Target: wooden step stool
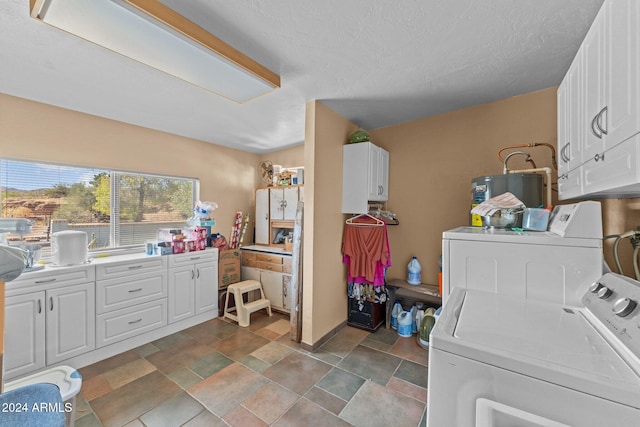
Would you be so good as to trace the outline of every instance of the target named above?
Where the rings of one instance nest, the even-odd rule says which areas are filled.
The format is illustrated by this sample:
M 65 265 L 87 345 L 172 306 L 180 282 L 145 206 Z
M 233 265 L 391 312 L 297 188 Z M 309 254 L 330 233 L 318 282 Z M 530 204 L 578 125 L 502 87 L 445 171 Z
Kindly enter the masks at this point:
M 250 314 L 261 309 L 266 309 L 269 316 L 272 316 L 270 304 L 270 300 L 266 299 L 260 282 L 256 280 L 246 280 L 237 283 L 228 285 L 225 302 L 223 318 L 228 318 L 237 321 L 240 327 L 248 327 L 250 323 Z M 243 300 L 243 294 L 247 293 L 254 290 L 260 290 L 261 299 L 246 303 Z M 228 307 L 229 299 L 229 293 L 233 293 L 235 303 L 235 307 Z M 235 310 L 236 314 L 232 314 Z

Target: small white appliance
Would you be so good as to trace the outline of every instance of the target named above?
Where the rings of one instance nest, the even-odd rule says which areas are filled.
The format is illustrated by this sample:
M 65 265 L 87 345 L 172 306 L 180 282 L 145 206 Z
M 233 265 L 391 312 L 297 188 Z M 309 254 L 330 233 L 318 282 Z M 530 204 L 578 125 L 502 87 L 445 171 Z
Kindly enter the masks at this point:
M 637 427 L 640 423 L 640 282 L 609 272 L 595 282 L 584 294 L 580 307 L 534 300 L 515 296 L 462 288 L 454 289 L 430 336 L 427 427 L 506 427 L 600 427 L 604 426 Z
M 455 287 L 480 290 L 563 304 L 580 305 L 581 296 L 587 288 L 605 272 L 602 244 L 601 202 L 587 201 L 569 205 L 555 206 L 550 218 L 549 231 L 516 231 L 504 229 L 473 227 L 460 227 L 443 233 L 443 282 L 442 299 L 444 304 Z
M 57 266 L 65 266 L 82 264 L 86 262 L 88 257 L 88 248 L 87 250 L 88 240 L 87 235 L 84 231 L 66 230 L 53 233 L 51 239 L 52 259 L 52 263 Z

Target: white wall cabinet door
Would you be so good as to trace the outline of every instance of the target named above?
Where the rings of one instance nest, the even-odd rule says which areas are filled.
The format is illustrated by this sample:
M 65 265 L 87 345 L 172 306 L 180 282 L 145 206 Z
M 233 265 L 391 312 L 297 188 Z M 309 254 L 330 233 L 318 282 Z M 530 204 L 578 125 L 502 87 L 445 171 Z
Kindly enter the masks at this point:
M 195 314 L 197 315 L 209 311 L 218 309 L 218 285 L 217 281 L 218 275 L 218 266 L 216 262 L 211 263 L 199 263 L 195 265 Z
M 45 292 L 37 292 L 18 296 L 6 297 L 5 306 L 5 344 L 4 367 L 4 378 L 9 379 L 23 375 L 45 367 Z
M 270 228 L 269 223 L 269 189 L 258 189 L 256 192 L 256 204 L 255 227 L 255 235 L 254 239 L 256 244 L 269 245 L 269 239 Z
M 168 322 L 171 323 L 191 317 L 195 314 L 195 273 L 193 265 L 187 265 L 170 269 L 168 279 L 168 299 L 169 303 L 168 314 Z
M 270 197 L 270 220 L 294 220 L 298 199 L 298 187 L 285 187 L 283 188 L 273 188 L 269 189 Z
M 640 131 L 640 3 L 636 0 L 616 0 L 609 3 L 607 28 L 605 41 L 606 63 L 604 79 L 605 104 L 607 108 L 606 119 L 605 151 L 632 136 Z
M 367 213 L 369 201 L 388 201 L 389 161 L 389 152 L 369 142 L 361 142 L 363 143 L 347 144 L 343 147 L 343 177 L 342 200 L 342 213 Z
M 50 365 L 95 349 L 95 321 L 96 317 L 95 306 L 95 289 L 94 282 L 80 285 L 68 286 L 46 291 L 46 364 Z

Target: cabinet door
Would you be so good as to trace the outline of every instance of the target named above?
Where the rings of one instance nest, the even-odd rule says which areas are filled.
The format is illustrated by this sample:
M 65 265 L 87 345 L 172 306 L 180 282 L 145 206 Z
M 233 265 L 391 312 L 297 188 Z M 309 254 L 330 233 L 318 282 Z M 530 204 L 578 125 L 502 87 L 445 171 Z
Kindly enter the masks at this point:
M 283 211 L 283 220 L 295 220 L 295 216 L 297 208 L 298 198 L 298 187 L 289 187 L 283 189 L 283 200 L 284 204 Z
M 256 192 L 256 204 L 255 227 L 255 234 L 254 239 L 256 244 L 262 244 L 269 245 L 269 189 L 258 189 Z
M 636 195 L 640 184 L 640 134 L 630 140 L 624 142 L 607 151 L 603 157 L 597 161 L 591 161 L 584 165 L 584 194 L 600 193 L 615 197 L 628 197 L 632 194 Z
M 46 291 L 46 364 L 50 365 L 95 349 L 95 288 L 94 283 L 80 284 Z
M 368 156 L 368 200 L 374 201 L 379 200 L 381 192 L 380 186 L 379 171 L 380 155 L 381 153 L 379 148 L 371 144 L 369 149 Z
M 640 70 L 639 66 L 640 56 L 640 7 L 638 0 L 615 0 L 608 3 L 609 20 L 607 27 L 605 43 L 606 55 L 606 64 L 604 80 L 605 84 L 605 104 L 607 108 L 606 121 L 605 125 L 608 132 L 605 138 L 605 151 L 632 136 L 640 131 L 640 112 L 639 107 L 640 99 Z
M 379 148 L 378 178 L 380 189 L 380 193 L 378 201 L 388 201 L 389 170 L 389 154 L 385 149 Z
M 168 322 L 171 323 L 194 316 L 195 310 L 195 269 L 192 265 L 174 268 L 169 270 L 168 293 L 168 301 L 169 305 L 168 312 Z
M 279 309 L 283 309 L 282 275 L 282 273 L 261 270 L 260 273 L 260 279 L 266 298 L 270 300 L 271 306 Z
M 39 292 L 31 294 L 16 296 L 6 298 L 5 307 L 5 344 L 4 367 L 4 378 L 8 379 L 23 375 L 41 368 L 45 367 L 45 292 Z
M 248 267 L 242 266 L 241 269 L 241 278 L 243 281 L 246 280 L 255 280 L 260 281 L 261 279 L 260 270 L 256 268 L 252 267 Z
M 218 309 L 218 268 L 217 263 L 200 263 L 195 265 L 195 315 L 205 312 Z
M 558 196 L 559 200 L 565 200 L 575 198 L 580 196 L 583 194 L 582 181 L 583 166 L 580 166 L 558 176 Z
M 605 107 L 604 90 L 605 66 L 606 62 L 604 44 L 605 25 L 608 18 L 607 8 L 610 2 L 605 2 L 585 38 L 581 52 L 584 57 L 584 122 L 585 136 L 582 157 L 582 164 L 596 155 L 603 152 L 604 148 L 603 134 L 598 128 L 598 117 L 603 118 L 600 114 Z

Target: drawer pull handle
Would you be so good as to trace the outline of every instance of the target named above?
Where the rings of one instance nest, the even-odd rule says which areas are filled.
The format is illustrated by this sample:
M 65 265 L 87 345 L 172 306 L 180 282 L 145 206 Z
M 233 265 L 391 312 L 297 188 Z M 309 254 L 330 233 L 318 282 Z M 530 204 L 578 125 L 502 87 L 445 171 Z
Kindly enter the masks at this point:
M 38 299 L 38 313 L 39 315 L 42 311 L 42 303 L 40 299 Z
M 199 278 L 200 277 L 200 273 L 198 268 L 197 271 L 197 276 L 195 277 Z
M 138 323 L 142 321 L 142 318 L 138 319 L 137 320 L 128 322 L 129 325 L 132 325 Z
M 199 255 L 198 257 L 193 257 L 189 259 L 192 261 L 199 260 L 201 258 Z
M 40 284 L 53 282 L 57 280 L 56 278 L 52 278 L 50 279 L 38 281 L 34 282 L 37 284 Z
M 137 265 L 135 266 L 129 266 L 128 269 L 130 270 L 139 269 L 143 267 L 143 265 Z
M 54 306 L 53 301 L 53 297 L 50 297 L 50 311 L 53 311 Z
M 132 293 L 138 292 L 142 290 L 142 288 L 139 288 L 137 289 L 130 290 L 127 292 Z

